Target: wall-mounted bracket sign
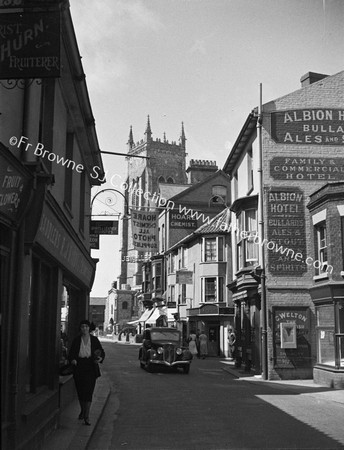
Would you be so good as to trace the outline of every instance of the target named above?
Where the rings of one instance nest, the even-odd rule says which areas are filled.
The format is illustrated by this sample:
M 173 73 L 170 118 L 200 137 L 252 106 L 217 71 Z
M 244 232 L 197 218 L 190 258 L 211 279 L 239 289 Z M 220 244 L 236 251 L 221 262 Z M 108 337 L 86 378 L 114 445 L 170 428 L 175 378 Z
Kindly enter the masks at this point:
M 60 77 L 60 13 L 55 11 L 53 12 L 28 12 L 7 13 L 0 14 L 0 79 L 46 78 Z
M 118 235 L 118 221 L 113 221 L 91 220 L 90 225 L 90 234 L 97 235 Z
M 180 270 L 176 272 L 176 283 L 179 284 L 193 284 L 193 272 L 191 271 L 184 270 Z
M 344 145 L 344 109 L 320 108 L 311 108 L 309 109 L 301 109 L 277 111 L 271 113 L 271 134 L 272 138 L 276 143 L 298 145 L 331 145 L 333 146 Z

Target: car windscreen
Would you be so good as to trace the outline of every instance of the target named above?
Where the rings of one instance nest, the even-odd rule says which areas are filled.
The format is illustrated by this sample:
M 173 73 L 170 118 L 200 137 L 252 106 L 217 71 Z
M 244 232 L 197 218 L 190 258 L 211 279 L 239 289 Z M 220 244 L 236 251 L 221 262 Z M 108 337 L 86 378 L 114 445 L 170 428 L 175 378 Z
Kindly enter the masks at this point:
M 154 341 L 173 341 L 177 343 L 179 343 L 180 339 L 180 335 L 178 331 L 174 332 L 175 331 L 151 331 L 151 340 Z

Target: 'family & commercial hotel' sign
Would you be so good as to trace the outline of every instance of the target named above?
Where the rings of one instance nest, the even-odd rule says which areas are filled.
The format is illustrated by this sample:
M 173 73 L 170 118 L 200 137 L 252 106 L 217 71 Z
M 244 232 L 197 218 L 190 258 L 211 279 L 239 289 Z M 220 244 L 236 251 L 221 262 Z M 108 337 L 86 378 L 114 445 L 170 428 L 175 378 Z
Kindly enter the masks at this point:
M 315 109 L 300 109 L 271 112 L 271 131 L 272 139 L 277 143 L 287 144 L 314 145 L 344 145 L 344 109 L 328 109 L 319 108 Z
M 300 180 L 315 181 L 319 180 L 330 181 L 337 181 L 344 180 L 344 158 L 310 158 L 290 156 L 285 156 L 281 157 L 275 157 L 270 160 L 270 174 L 273 179 L 280 180 Z

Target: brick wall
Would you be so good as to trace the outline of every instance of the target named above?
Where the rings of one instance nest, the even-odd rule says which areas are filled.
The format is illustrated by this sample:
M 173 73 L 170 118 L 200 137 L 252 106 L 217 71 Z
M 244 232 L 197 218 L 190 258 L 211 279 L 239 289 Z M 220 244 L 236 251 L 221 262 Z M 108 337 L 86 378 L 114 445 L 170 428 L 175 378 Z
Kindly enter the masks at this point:
M 300 110 L 304 109 L 319 110 L 341 109 L 343 113 L 338 115 L 342 120 L 335 123 L 337 130 L 341 123 L 344 129 L 344 71 L 338 74 L 321 80 L 267 104 L 263 108 L 263 159 L 264 189 L 266 193 L 279 189 L 286 192 L 294 192 L 298 190 L 304 195 L 300 205 L 304 211 L 301 226 L 291 228 L 294 235 L 300 232 L 305 238 L 306 244 L 303 248 L 306 253 L 303 257 L 304 261 L 308 256 L 315 258 L 314 247 L 313 226 L 310 213 L 306 207 L 309 199 L 309 195 L 331 180 L 328 171 L 316 170 L 313 168 L 327 166 L 334 167 L 342 161 L 335 158 L 344 158 L 344 145 L 320 145 L 315 142 L 316 137 L 306 138 L 300 134 L 296 137 L 295 133 L 287 136 L 286 142 L 276 143 L 272 137 L 276 134 L 274 116 L 275 111 Z M 312 319 L 314 321 L 314 307 L 307 289 L 313 285 L 314 268 L 307 265 L 303 273 L 291 270 L 290 273 L 278 274 L 269 267 L 269 249 L 265 254 L 267 266 L 266 278 L 267 292 L 267 303 L 270 319 L 268 323 L 269 361 L 269 376 L 273 378 L 286 377 L 301 377 L 308 374 L 309 370 L 300 368 L 297 372 L 286 368 L 283 375 L 273 368 L 273 344 L 271 322 L 272 306 L 283 305 L 290 307 L 305 306 L 309 308 Z M 273 158 L 276 163 L 290 168 L 302 165 L 316 176 L 305 179 L 286 178 L 286 173 L 293 174 L 290 169 L 286 169 L 285 173 L 280 169 L 281 177 L 272 171 L 271 162 Z M 335 261 L 343 257 L 340 245 L 332 245 L 340 232 L 340 219 L 333 219 L 331 223 L 330 240 L 330 256 Z M 322 130 L 318 128 L 318 134 L 323 141 L 329 136 L 333 135 L 327 122 Z M 271 214 L 267 200 L 264 209 L 264 221 L 267 226 Z M 314 333 L 310 338 L 312 356 L 315 360 L 315 338 Z M 294 219 L 296 215 L 292 212 L 288 215 L 282 213 L 281 219 Z M 288 227 L 279 226 L 276 232 L 287 233 Z M 287 131 L 290 124 L 287 119 L 287 123 L 282 122 L 281 127 Z M 337 179 L 344 180 L 344 172 L 336 173 Z M 329 214 L 334 213 L 335 204 L 329 207 Z M 321 120 L 308 121 L 320 126 Z M 299 122 L 302 116 L 290 116 Z M 281 244 L 287 246 L 287 240 L 283 238 Z M 312 140 L 313 144 L 305 144 L 306 139 Z M 333 275 L 334 279 L 338 279 L 338 272 Z M 282 206 L 289 202 L 280 200 Z M 298 138 L 302 143 L 295 142 Z M 290 145 L 290 136 L 293 141 Z M 334 162 L 330 162 L 331 157 Z M 306 173 L 301 171 L 296 173 Z

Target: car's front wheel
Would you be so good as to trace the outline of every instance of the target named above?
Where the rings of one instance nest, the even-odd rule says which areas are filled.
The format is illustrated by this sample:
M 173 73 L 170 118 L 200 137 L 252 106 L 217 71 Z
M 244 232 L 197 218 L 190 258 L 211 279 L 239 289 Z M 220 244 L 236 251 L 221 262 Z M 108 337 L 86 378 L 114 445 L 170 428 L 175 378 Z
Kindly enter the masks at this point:
M 190 368 L 190 364 L 183 366 L 184 375 L 185 374 L 189 374 Z
M 152 371 L 153 373 L 153 364 L 152 364 L 149 362 L 147 362 L 146 365 L 146 370 L 151 373 Z

